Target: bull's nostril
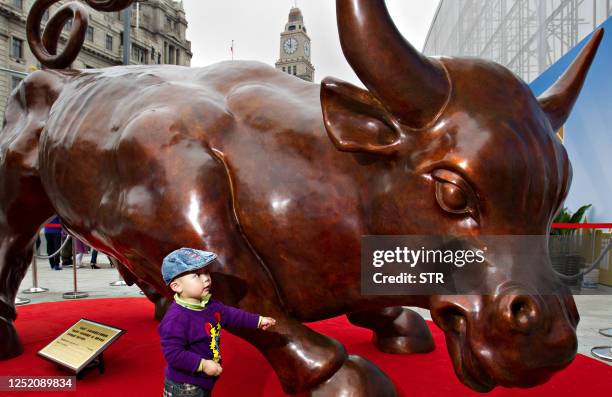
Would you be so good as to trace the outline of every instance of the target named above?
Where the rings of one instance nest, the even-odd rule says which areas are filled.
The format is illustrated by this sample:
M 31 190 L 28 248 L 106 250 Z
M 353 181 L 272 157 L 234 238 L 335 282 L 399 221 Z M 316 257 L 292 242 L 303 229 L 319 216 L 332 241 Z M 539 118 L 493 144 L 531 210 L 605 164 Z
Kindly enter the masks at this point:
M 442 320 L 442 327 L 444 331 L 457 333 L 461 333 L 465 329 L 466 323 L 465 325 L 466 318 L 464 313 L 458 308 L 454 306 L 447 306 L 439 311 L 439 315 Z
M 534 309 L 532 305 L 522 297 L 518 297 L 512 301 L 510 309 L 513 317 L 518 323 L 521 327 L 528 326 L 530 321 L 534 319 L 536 314 Z
M 541 319 L 541 311 L 537 302 L 533 297 L 526 295 L 506 295 L 501 297 L 500 308 L 504 318 L 508 321 L 513 329 L 523 332 L 530 332 L 538 325 Z

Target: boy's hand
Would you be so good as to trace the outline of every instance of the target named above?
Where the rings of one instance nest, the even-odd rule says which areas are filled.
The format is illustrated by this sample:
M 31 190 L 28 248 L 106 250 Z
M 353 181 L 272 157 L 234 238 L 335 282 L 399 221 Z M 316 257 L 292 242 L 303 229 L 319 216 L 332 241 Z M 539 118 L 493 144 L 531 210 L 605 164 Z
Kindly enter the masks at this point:
M 261 316 L 260 318 L 259 327 L 260 329 L 265 330 L 276 324 L 276 320 L 274 318 L 266 317 Z
M 220 375 L 222 371 L 222 367 L 217 363 L 212 360 L 210 360 L 202 359 L 200 363 L 199 370 L 200 372 L 204 372 L 206 374 L 210 376 L 218 376 Z

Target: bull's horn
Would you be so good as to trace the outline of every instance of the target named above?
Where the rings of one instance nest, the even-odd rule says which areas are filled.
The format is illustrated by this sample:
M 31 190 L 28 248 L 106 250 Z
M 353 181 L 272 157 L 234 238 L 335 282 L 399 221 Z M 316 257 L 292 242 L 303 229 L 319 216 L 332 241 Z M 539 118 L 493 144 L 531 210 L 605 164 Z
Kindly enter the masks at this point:
M 450 83 L 443 67 L 436 61 L 428 58 L 417 51 L 406 41 L 397 29 L 388 12 L 384 0 L 337 0 L 336 7 L 339 35 L 344 55 L 354 71 L 365 85 L 401 123 L 414 128 L 422 128 L 431 123 L 443 108 L 449 95 Z
M 561 128 L 567 119 L 583 85 L 585 79 L 603 36 L 603 29 L 599 28 L 592 36 L 592 37 L 562 76 L 550 87 L 542 94 L 538 98 L 539 103 L 546 114 L 552 127 L 555 132 Z
M 88 23 L 88 12 L 80 3 L 74 2 L 67 3 L 60 7 L 48 22 L 42 35 L 40 29 L 44 14 L 56 3 L 61 0 L 36 0 L 32 6 L 28 15 L 26 25 L 28 43 L 34 55 L 44 67 L 58 69 L 68 68 L 77 57 L 85 40 Z M 119 11 L 131 5 L 136 0 L 83 0 L 93 8 L 99 11 L 112 12 Z M 69 19 L 73 19 L 73 26 L 63 50 L 58 55 L 57 48 L 65 24 Z

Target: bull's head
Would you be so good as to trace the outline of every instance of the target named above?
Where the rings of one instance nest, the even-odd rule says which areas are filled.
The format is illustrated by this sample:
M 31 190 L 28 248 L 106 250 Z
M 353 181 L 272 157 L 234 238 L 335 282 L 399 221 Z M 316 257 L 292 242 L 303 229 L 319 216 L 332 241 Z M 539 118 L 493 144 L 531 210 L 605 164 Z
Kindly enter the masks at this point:
M 465 236 L 492 235 L 537 235 L 539 248 L 547 254 L 547 238 L 552 220 L 565 199 L 571 179 L 571 168 L 565 148 L 554 135 L 564 123 L 577 97 L 603 34 L 598 30 L 564 75 L 541 97 L 535 98 L 527 85 L 504 67 L 484 60 L 453 58 L 429 58 L 416 51 L 400 34 L 393 23 L 382 0 L 337 0 L 337 17 L 342 48 L 348 61 L 368 90 L 363 90 L 344 82 L 328 78 L 322 82 L 321 97 L 325 126 L 332 141 L 339 151 L 354 152 L 358 159 L 381 171 L 371 182 L 368 232 L 372 234 L 449 234 Z M 549 260 L 531 264 L 514 257 L 508 247 L 505 253 L 515 271 L 537 268 L 536 276 L 525 282 L 517 283 L 510 279 L 486 279 L 498 293 L 480 296 L 431 296 L 430 305 L 433 319 L 445 332 L 448 346 L 458 377 L 468 386 L 484 392 L 497 385 L 526 387 L 541 383 L 573 360 L 577 347 L 575 328 L 579 318 L 572 296 L 566 288 L 555 294 L 539 294 L 540 289 L 556 281 Z M 488 262 L 488 274 L 495 274 L 496 263 Z

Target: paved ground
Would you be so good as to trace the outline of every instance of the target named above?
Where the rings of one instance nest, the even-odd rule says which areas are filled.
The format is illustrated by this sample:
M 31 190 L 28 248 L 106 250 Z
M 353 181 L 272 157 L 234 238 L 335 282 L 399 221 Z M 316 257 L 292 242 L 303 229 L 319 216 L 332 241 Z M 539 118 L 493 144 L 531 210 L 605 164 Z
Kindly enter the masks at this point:
M 120 276 L 117 270 L 111 267 L 107 257 L 99 252 L 98 259 L 98 265 L 102 269 L 92 269 L 89 265 L 90 255 L 84 255 L 82 268 L 77 268 L 77 290 L 89 293 L 89 299 L 96 298 L 121 297 L 141 297 L 140 290 L 137 286 L 109 286 L 110 283 L 120 280 Z M 30 299 L 32 303 L 59 301 L 64 300 L 63 293 L 74 290 L 74 272 L 72 267 L 65 267 L 60 271 L 51 270 L 48 260 L 38 259 L 37 263 L 38 275 L 38 286 L 50 289 L 48 292 L 32 294 L 22 293 L 32 286 L 32 272 L 31 267 L 20 287 L 19 297 Z
M 612 287 L 599 286 L 598 291 L 588 291 L 599 295 L 585 295 L 575 296 L 581 319 L 577 332 L 579 343 L 578 352 L 591 357 L 590 351 L 593 346 L 612 345 L 612 339 L 600 335 L 598 331 L 601 328 L 612 328 Z M 87 266 L 77 269 L 78 290 L 90 294 L 87 299 L 117 297 L 144 297 L 137 286 L 110 286 L 109 284 L 120 279 L 119 273 L 111 267 L 107 257 L 103 254 L 98 255 L 98 264 L 102 269 L 92 269 L 88 266 L 90 255 L 85 255 L 83 261 Z M 48 292 L 33 294 L 28 294 L 21 292 L 32 286 L 32 269 L 29 270 L 20 287 L 19 297 L 30 299 L 32 304 L 43 302 L 64 300 L 61 294 L 74 290 L 74 279 L 72 267 L 57 271 L 51 270 L 47 260 L 38 260 L 38 286 L 49 288 Z M 416 309 L 427 319 L 431 319 L 428 310 Z M 44 247 L 40 247 L 44 253 Z M 606 363 L 612 365 L 612 361 Z

